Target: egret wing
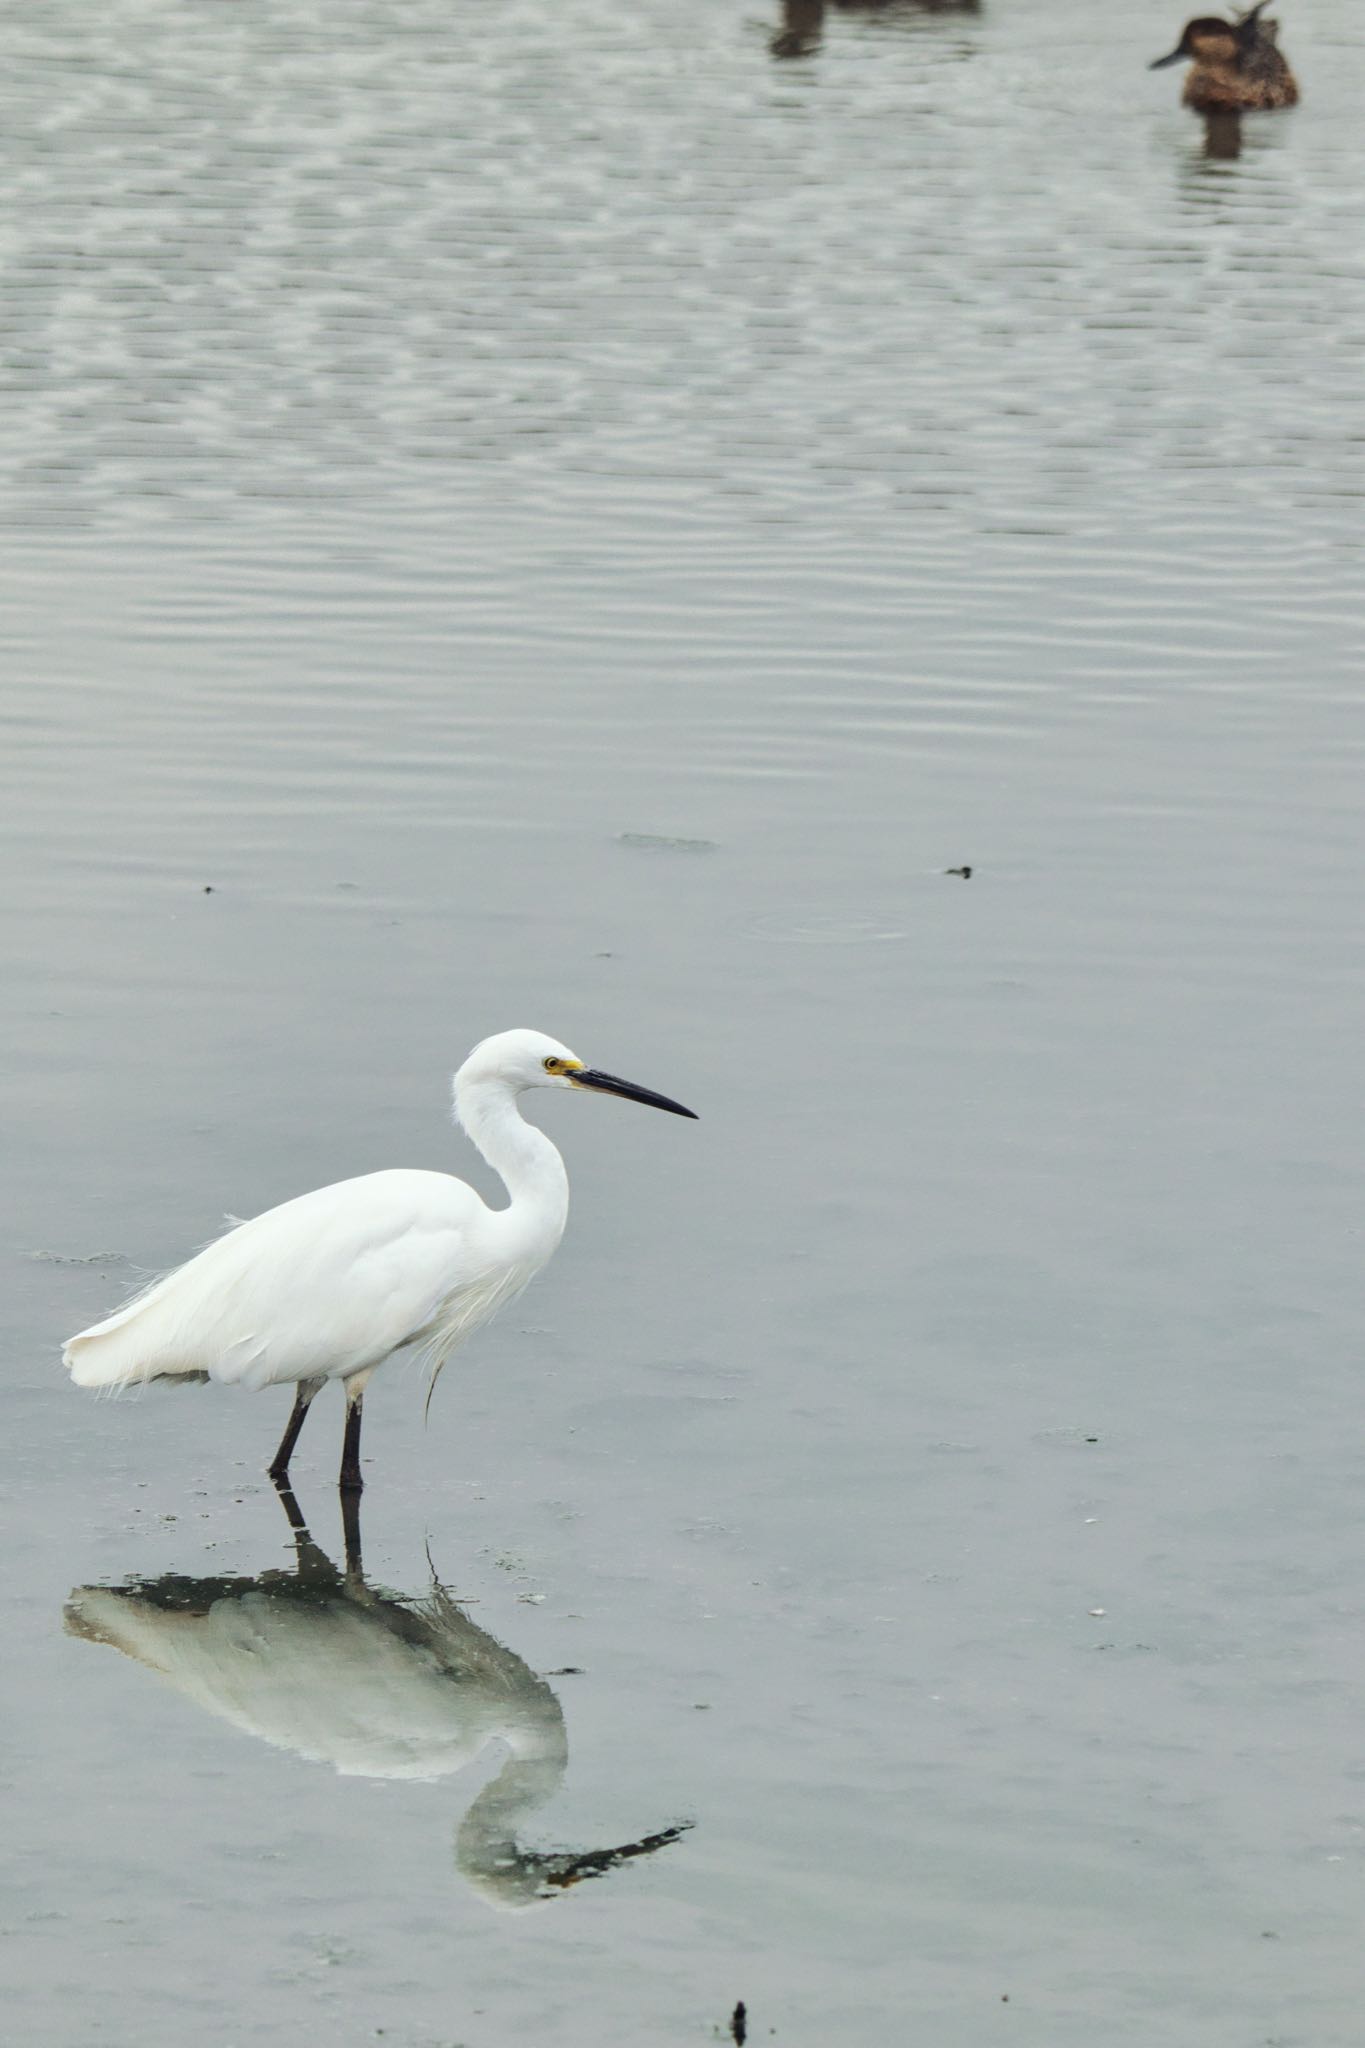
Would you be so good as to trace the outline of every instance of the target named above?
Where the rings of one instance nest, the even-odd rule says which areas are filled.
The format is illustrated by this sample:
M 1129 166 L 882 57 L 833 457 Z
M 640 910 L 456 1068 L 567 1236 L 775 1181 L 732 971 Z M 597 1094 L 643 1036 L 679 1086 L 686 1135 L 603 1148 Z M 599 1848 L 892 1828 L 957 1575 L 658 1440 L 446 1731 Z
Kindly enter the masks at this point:
M 255 1388 L 312 1377 L 344 1377 L 376 1364 L 396 1348 L 424 1334 L 450 1298 L 480 1278 L 480 1222 L 489 1214 L 473 1190 L 449 1175 L 397 1169 L 360 1177 L 310 1192 L 235 1227 L 114 1315 L 69 1341 L 65 1355 L 74 1379 L 82 1385 L 119 1385 L 192 1372 Z

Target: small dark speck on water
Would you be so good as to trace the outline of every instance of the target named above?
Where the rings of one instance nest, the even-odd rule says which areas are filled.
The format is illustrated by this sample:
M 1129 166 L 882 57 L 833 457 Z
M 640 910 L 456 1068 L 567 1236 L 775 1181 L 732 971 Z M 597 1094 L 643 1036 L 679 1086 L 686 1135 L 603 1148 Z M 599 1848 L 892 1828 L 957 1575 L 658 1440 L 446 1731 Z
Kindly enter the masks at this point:
M 1096 1436 L 1086 1436 L 1085 1441 L 1090 1444 L 1097 1444 L 1100 1439 Z
M 202 893 L 207 894 L 215 893 L 213 885 L 203 885 L 203 889 Z
M 733 2041 L 741 2048 L 747 2038 L 747 2017 L 745 2002 L 741 2000 L 737 2002 L 731 2017 L 730 2030 Z
M 956 867 L 951 867 L 943 872 L 947 875 L 967 880 L 972 878 L 973 868 L 969 863 Z

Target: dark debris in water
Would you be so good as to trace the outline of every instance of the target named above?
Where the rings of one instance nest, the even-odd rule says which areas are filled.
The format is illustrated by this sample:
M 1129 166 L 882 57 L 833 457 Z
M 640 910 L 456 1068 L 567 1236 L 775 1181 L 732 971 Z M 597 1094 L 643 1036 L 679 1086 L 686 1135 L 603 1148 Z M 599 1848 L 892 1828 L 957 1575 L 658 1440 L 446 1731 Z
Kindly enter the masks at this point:
M 745 2002 L 741 2000 L 736 2003 L 730 2022 L 730 2032 L 733 2041 L 741 2048 L 747 2039 L 747 2014 Z
M 943 871 L 945 875 L 968 880 L 972 878 L 974 868 L 970 863 L 959 866 L 951 867 Z

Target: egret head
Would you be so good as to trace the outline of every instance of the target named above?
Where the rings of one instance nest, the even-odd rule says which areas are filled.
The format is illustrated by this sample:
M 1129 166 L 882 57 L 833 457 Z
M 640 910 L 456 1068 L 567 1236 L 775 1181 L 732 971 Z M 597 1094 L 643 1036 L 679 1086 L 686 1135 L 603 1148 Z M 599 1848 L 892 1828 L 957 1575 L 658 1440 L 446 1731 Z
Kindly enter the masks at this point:
M 614 1094 L 695 1120 L 695 1113 L 667 1097 L 589 1067 L 563 1044 L 535 1030 L 521 1029 L 498 1033 L 477 1045 L 456 1075 L 457 1092 L 462 1085 L 495 1082 L 518 1093 L 533 1087 L 567 1088 Z

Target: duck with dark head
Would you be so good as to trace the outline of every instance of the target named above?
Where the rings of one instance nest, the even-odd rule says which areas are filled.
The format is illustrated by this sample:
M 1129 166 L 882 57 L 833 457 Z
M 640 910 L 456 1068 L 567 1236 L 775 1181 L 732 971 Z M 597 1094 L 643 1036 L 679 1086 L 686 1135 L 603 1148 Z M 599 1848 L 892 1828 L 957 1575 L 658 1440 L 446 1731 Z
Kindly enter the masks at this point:
M 1181 94 L 1184 104 L 1204 114 L 1233 114 L 1293 107 L 1300 97 L 1297 81 L 1277 43 L 1278 22 L 1262 19 L 1267 0 L 1258 0 L 1258 4 L 1232 22 L 1208 15 L 1188 21 L 1176 48 L 1148 68 L 1157 69 L 1188 59 L 1192 65 Z

